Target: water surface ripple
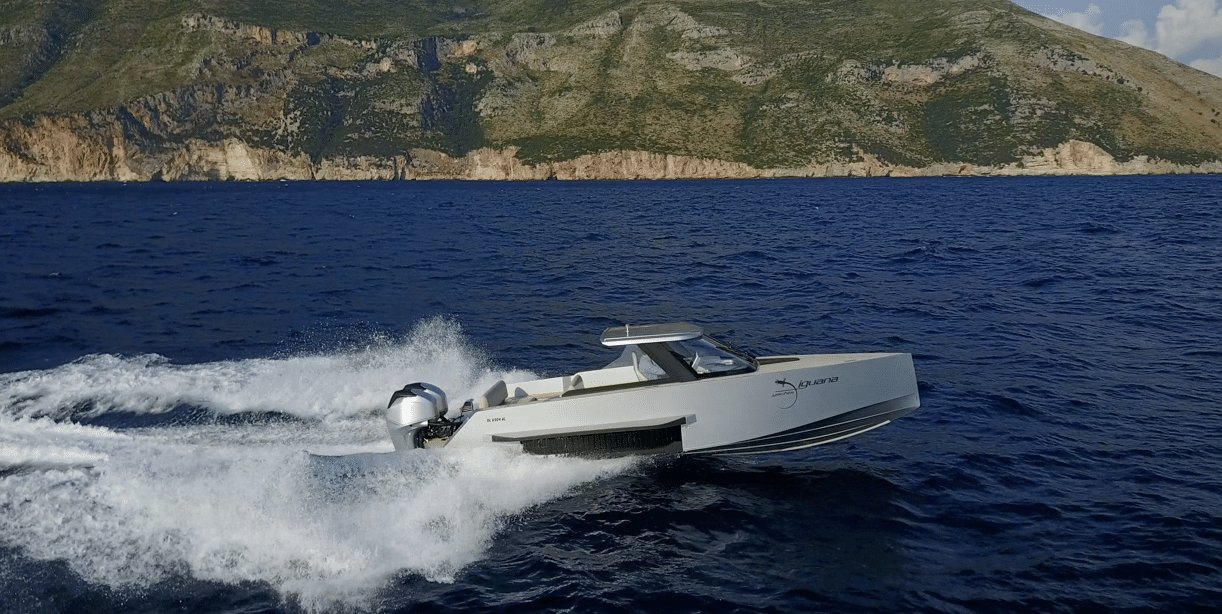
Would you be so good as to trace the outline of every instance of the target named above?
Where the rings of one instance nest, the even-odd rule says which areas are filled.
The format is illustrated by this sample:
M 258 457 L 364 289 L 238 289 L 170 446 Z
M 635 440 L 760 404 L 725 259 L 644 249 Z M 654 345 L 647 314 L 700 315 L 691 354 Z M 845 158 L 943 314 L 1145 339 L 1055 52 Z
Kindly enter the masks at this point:
M 0 605 L 0 612 L 525 611 L 1222 612 L 1222 177 L 1130 178 L 727 181 L 635 183 L 333 183 L 0 186 Z M 494 451 L 413 453 L 387 457 L 380 411 L 392 390 L 411 380 L 428 380 L 465 399 L 497 379 L 559 374 L 602 365 L 611 358 L 596 340 L 605 325 L 690 320 L 762 354 L 896 350 L 914 354 L 924 406 L 910 417 L 842 444 L 759 458 L 605 461 L 527 457 Z M 309 457 L 305 452 L 357 455 L 338 461 Z

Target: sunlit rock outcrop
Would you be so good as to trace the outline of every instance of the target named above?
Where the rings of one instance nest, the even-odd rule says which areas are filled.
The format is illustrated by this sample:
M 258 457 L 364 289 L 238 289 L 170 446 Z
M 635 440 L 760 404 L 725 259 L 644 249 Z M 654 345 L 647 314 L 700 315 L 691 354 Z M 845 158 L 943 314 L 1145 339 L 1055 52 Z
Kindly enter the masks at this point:
M 861 176 L 1127 174 L 1218 172 L 1222 148 L 1222 80 L 1142 49 L 1083 33 L 1000 0 L 864 0 L 852 6 L 788 1 L 766 4 L 635 2 L 594 8 L 462 3 L 421 13 L 379 3 L 340 11 L 305 4 L 297 10 L 246 0 L 221 5 L 188 0 L 153 16 L 130 0 L 106 4 L 84 0 L 75 14 L 40 7 L 0 21 L 0 108 L 0 181 L 276 180 L 281 179 L 649 179 Z

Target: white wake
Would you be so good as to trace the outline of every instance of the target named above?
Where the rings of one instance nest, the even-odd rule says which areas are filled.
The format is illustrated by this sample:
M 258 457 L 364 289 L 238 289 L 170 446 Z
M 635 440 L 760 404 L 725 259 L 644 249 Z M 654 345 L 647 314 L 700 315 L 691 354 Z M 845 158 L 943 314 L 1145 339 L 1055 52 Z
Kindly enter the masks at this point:
M 464 567 L 480 560 L 508 517 L 569 492 L 573 487 L 625 469 L 630 461 L 601 461 L 536 457 L 502 449 L 424 450 L 392 454 L 380 412 L 391 392 L 409 381 L 430 381 L 462 399 L 499 378 L 526 379 L 529 373 L 494 370 L 463 338 L 456 325 L 443 319 L 426 322 L 404 340 L 336 354 L 178 366 L 156 357 L 92 356 L 53 370 L 0 374 L 0 541 L 32 558 L 64 561 L 86 581 L 118 589 L 139 589 L 179 575 L 230 583 L 264 582 L 312 610 L 363 605 L 400 573 L 416 574 L 434 581 L 453 581 Z M 184 404 L 218 414 L 269 411 L 295 418 L 245 423 L 199 422 L 181 425 L 117 430 L 68 421 L 108 413 L 148 414 L 168 411 Z M 305 452 L 352 455 L 342 459 L 313 457 Z

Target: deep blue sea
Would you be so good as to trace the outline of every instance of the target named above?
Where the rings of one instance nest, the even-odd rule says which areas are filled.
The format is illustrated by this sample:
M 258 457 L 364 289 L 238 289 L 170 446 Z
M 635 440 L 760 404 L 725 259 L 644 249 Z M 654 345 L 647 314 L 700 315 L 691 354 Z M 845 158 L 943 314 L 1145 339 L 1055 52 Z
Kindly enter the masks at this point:
M 0 185 L 0 612 L 942 612 L 1222 612 L 1222 177 L 707 181 L 619 183 L 355 183 Z M 531 456 L 496 450 L 422 450 L 349 462 L 310 457 L 391 450 L 381 415 L 390 394 L 409 381 L 430 381 L 463 400 L 497 379 L 566 374 L 615 359 L 597 340 L 607 325 L 689 320 L 758 354 L 899 351 L 914 355 L 923 407 L 891 425 L 837 444 L 769 456 L 598 460 Z

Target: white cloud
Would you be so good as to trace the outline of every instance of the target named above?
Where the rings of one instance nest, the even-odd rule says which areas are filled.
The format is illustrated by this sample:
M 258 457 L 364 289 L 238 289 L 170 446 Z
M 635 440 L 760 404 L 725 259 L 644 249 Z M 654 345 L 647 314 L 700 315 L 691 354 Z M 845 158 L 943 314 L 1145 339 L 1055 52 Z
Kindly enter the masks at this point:
M 1201 70 L 1222 76 L 1222 55 L 1213 60 L 1209 58 L 1222 51 L 1222 0 L 1174 0 L 1172 4 L 1165 0 L 1140 0 L 1143 15 L 1153 16 L 1155 7 L 1164 4 L 1153 19 L 1153 32 L 1142 19 L 1130 19 L 1120 24 L 1118 36 L 1115 29 L 1104 22 L 1104 11 L 1099 4 L 1091 3 L 1085 12 L 1075 12 L 1062 8 L 1054 8 L 1046 4 L 1035 4 L 1022 0 L 1016 0 L 1022 5 L 1049 18 L 1096 35 L 1113 37 L 1127 43 L 1155 51 Z M 1110 14 L 1121 10 L 1121 2 L 1100 0 Z M 1130 1 L 1123 6 L 1131 8 L 1134 3 Z
M 1103 25 L 1099 20 L 1102 15 L 1102 10 L 1097 4 L 1090 4 L 1088 8 L 1085 12 L 1071 12 L 1062 10 L 1045 16 L 1065 24 L 1096 35 L 1102 35 L 1103 31 Z
M 1206 59 L 1201 59 L 1191 62 L 1190 66 L 1199 70 L 1210 73 L 1217 76 L 1222 77 L 1222 55 L 1217 58 L 1212 60 Z
M 1176 5 L 1165 5 L 1160 12 L 1156 22 L 1157 42 L 1157 51 L 1171 57 L 1176 58 L 1195 49 L 1206 42 L 1222 41 L 1222 10 L 1219 9 L 1218 0 L 1177 0 Z
M 1152 49 L 1155 46 L 1143 21 L 1135 19 L 1121 23 L 1122 32 L 1121 36 L 1117 37 L 1120 41 L 1128 43 L 1132 45 L 1148 49 Z

